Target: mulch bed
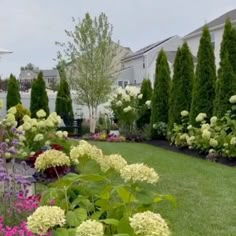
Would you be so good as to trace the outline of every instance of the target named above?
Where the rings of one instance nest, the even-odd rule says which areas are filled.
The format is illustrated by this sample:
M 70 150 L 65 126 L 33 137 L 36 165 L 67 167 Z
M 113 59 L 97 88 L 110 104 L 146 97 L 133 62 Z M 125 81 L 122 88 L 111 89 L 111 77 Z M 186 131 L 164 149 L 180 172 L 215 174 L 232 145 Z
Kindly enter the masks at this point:
M 205 153 L 200 153 L 194 150 L 191 150 L 187 148 L 179 148 L 174 145 L 170 145 L 168 141 L 166 140 L 152 140 L 145 143 L 171 151 L 183 154 L 185 154 L 189 156 L 206 160 L 208 160 L 223 164 L 228 166 L 235 167 L 236 167 L 236 158 L 229 158 L 221 156 L 218 156 L 216 157 L 212 160 L 207 158 L 207 154 Z

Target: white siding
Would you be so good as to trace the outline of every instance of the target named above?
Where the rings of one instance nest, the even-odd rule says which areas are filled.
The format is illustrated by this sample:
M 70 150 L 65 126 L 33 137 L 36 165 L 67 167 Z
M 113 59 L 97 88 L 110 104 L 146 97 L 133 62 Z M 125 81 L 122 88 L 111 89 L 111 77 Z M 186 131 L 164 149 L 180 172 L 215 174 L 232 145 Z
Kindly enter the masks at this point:
M 215 51 L 215 60 L 217 69 L 219 67 L 220 59 L 220 48 L 222 40 L 224 30 L 225 29 L 221 28 L 213 31 L 211 31 L 211 34 L 214 34 L 215 44 L 214 53 Z M 188 44 L 191 50 L 192 54 L 196 57 L 197 55 L 200 42 L 201 34 L 196 36 L 195 36 L 191 38 L 187 38 L 186 41 Z

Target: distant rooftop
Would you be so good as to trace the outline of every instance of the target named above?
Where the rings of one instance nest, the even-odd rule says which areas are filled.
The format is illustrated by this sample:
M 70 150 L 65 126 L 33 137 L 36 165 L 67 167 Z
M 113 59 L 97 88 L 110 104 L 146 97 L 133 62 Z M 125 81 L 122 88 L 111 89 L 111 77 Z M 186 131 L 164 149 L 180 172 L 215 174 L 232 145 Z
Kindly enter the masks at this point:
M 145 53 L 166 42 L 173 38 L 174 36 L 167 38 L 161 41 L 154 43 L 139 50 L 124 58 L 123 57 L 123 61 L 132 59 L 133 58 L 143 55 Z
M 213 20 L 206 24 L 209 28 L 213 28 L 219 26 L 224 25 L 226 20 L 229 18 L 232 21 L 236 21 L 236 9 L 232 10 L 228 12 Z M 204 26 L 202 26 L 197 29 L 186 35 L 185 37 L 191 37 L 191 36 L 201 32 Z
M 5 54 L 13 53 L 11 51 L 4 49 L 0 48 L 0 55 Z

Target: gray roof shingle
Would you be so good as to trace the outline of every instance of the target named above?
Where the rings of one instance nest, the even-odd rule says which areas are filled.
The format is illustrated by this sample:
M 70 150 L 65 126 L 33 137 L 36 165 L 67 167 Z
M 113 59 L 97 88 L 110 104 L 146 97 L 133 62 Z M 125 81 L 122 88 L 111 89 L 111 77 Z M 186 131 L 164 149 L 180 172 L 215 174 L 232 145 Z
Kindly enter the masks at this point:
M 140 56 L 158 46 L 159 46 L 164 43 L 168 41 L 174 37 L 174 36 L 167 38 L 163 40 L 152 44 L 141 49 L 122 59 L 123 61 L 132 59 L 132 58 Z
M 209 28 L 218 27 L 216 26 L 224 25 L 226 20 L 229 18 L 232 21 L 236 21 L 236 9 L 232 10 L 224 14 L 217 18 L 206 24 Z M 204 26 L 202 26 L 195 30 L 185 36 L 185 37 L 189 37 L 190 36 L 199 33 L 197 32 L 201 32 Z

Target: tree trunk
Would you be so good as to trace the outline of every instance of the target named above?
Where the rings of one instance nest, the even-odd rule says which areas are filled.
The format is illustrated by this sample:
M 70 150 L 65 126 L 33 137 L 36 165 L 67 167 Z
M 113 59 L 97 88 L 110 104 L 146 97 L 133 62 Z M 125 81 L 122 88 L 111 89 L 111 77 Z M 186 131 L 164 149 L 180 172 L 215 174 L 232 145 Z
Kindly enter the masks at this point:
M 96 125 L 96 108 L 92 107 L 91 109 L 90 116 L 90 133 L 95 133 Z

